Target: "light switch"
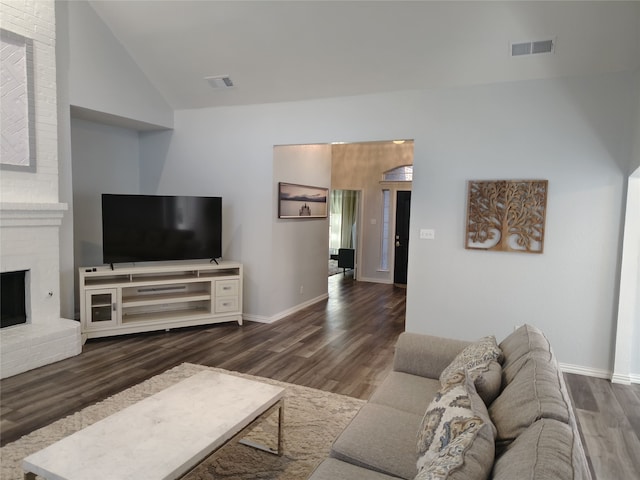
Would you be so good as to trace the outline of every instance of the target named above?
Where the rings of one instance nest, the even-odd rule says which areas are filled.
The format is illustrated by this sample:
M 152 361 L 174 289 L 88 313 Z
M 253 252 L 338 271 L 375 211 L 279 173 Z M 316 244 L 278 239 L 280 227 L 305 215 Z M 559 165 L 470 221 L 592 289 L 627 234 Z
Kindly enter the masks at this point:
M 432 229 L 421 229 L 420 232 L 420 239 L 430 240 L 434 240 L 435 238 L 435 231 Z

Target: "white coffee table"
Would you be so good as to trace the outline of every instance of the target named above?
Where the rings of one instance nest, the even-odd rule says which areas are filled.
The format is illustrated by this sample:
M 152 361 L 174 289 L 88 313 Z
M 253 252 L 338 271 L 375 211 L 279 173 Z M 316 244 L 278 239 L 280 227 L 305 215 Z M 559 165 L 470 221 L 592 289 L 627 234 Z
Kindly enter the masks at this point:
M 211 454 L 230 441 L 241 441 L 242 437 L 261 420 L 277 410 L 279 414 L 277 450 L 250 444 L 277 454 L 282 454 L 282 427 L 284 412 L 284 388 L 212 371 L 203 371 L 67 437 L 23 459 L 24 479 L 35 479 L 37 475 L 49 480 L 144 480 L 174 479 L 185 475 Z

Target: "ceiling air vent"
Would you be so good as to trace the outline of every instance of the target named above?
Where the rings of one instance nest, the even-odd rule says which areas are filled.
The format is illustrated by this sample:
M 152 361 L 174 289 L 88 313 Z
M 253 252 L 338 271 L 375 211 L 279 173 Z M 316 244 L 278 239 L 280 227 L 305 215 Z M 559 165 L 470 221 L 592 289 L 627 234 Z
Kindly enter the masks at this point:
M 219 76 L 215 76 L 205 77 L 205 81 L 206 79 L 212 87 L 217 89 L 220 88 L 230 88 L 234 86 L 233 82 L 228 75 L 223 75 Z
M 512 43 L 511 46 L 511 57 L 545 53 L 553 53 L 555 48 L 555 39 L 548 39 L 546 40 L 532 41 L 528 42 Z

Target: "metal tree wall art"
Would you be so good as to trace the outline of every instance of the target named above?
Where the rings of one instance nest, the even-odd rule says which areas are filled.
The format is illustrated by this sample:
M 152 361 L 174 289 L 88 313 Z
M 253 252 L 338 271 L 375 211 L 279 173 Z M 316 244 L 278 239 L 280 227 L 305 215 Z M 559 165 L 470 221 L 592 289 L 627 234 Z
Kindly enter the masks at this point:
M 465 248 L 472 249 L 534 253 L 541 253 L 543 251 L 548 180 L 502 180 L 500 181 L 468 181 L 468 204 Z

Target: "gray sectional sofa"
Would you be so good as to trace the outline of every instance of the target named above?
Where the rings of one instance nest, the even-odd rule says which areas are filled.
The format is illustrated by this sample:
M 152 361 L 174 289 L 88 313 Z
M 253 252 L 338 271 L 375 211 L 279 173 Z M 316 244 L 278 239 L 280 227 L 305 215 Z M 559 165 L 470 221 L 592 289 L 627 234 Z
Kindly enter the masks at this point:
M 492 340 L 494 347 L 479 361 L 473 358 L 478 352 L 476 343 L 404 332 L 398 339 L 392 371 L 334 443 L 329 456 L 315 470 L 310 478 L 314 480 L 352 479 L 356 480 L 425 479 L 567 480 L 591 480 L 591 476 L 566 386 L 547 338 L 537 327 L 523 325 L 497 345 L 494 337 L 486 337 L 479 342 Z

